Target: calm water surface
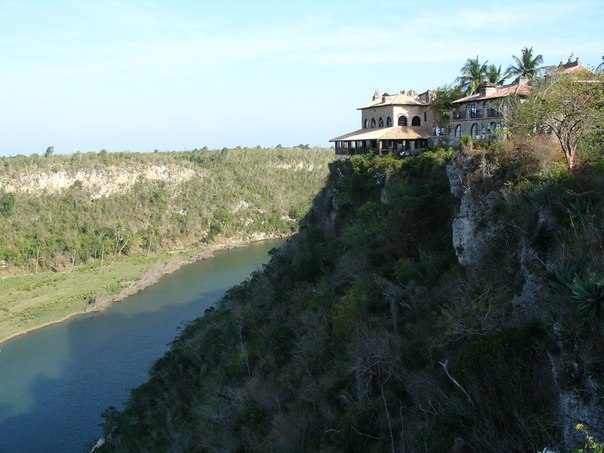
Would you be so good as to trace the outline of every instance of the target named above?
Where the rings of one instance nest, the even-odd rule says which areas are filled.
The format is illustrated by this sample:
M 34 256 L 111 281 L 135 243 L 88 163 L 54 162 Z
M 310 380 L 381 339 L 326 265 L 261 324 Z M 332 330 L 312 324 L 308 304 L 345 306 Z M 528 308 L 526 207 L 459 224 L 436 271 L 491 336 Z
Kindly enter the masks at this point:
M 163 278 L 157 284 L 101 313 L 81 316 L 61 324 L 36 331 L 0 345 L 0 452 L 80 452 L 88 450 L 101 433 L 101 412 L 112 405 L 121 410 L 128 397 L 130 389 L 146 381 L 148 369 L 153 361 L 161 357 L 170 343 L 186 323 L 203 314 L 204 310 L 215 303 L 229 288 L 245 279 L 268 260 L 268 251 L 282 243 L 278 241 L 267 241 L 241 248 L 217 253 L 214 258 L 189 265 Z

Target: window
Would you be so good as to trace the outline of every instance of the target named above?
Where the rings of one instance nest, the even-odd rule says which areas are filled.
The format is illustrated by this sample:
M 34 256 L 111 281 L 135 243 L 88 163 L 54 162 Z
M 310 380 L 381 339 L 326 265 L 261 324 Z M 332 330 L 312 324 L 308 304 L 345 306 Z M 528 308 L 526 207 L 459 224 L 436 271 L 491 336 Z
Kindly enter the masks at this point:
M 392 118 L 389 116 L 388 116 L 386 121 L 386 125 L 387 127 L 391 127 L 392 125 Z
M 411 126 L 421 126 L 421 120 L 419 116 L 414 116 L 412 120 Z
M 372 118 L 371 121 L 371 128 L 375 128 L 376 126 L 376 122 L 375 118 Z
M 454 134 L 456 138 L 461 138 L 461 126 L 459 123 L 455 128 L 455 130 Z
M 363 128 L 365 128 L 365 129 L 369 127 L 369 120 L 367 119 L 364 120 Z
M 428 121 L 427 120 L 427 114 L 425 111 L 423 115 L 424 117 L 424 122 Z
M 471 127 L 471 137 L 474 139 L 478 138 L 478 136 L 480 133 L 480 127 L 477 123 L 473 123 Z
M 404 116 L 400 116 L 398 119 L 398 125 L 401 126 L 407 126 L 407 118 Z
M 382 128 L 383 126 L 384 128 L 384 122 L 382 117 L 379 117 L 378 123 L 378 127 Z

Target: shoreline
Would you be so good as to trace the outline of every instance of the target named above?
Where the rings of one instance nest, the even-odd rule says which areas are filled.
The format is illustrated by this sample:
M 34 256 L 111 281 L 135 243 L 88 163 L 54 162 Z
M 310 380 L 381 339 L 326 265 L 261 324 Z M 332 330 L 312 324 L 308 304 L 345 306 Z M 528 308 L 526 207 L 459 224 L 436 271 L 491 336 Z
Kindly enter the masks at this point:
M 212 258 L 215 252 L 237 248 L 244 247 L 253 243 L 271 240 L 285 239 L 291 235 L 268 235 L 248 240 L 234 240 L 221 243 L 214 243 L 208 244 L 188 258 L 184 258 L 177 256 L 164 262 L 159 262 L 152 265 L 143 273 L 143 275 L 132 284 L 115 295 L 105 298 L 101 297 L 83 310 L 71 313 L 59 319 L 47 322 L 12 334 L 5 338 L 0 338 L 0 346 L 16 338 L 50 326 L 65 322 L 75 317 L 87 314 L 101 312 L 109 308 L 115 303 L 120 302 L 133 295 L 157 283 L 162 277 L 170 274 L 178 270 L 184 266 L 200 261 Z

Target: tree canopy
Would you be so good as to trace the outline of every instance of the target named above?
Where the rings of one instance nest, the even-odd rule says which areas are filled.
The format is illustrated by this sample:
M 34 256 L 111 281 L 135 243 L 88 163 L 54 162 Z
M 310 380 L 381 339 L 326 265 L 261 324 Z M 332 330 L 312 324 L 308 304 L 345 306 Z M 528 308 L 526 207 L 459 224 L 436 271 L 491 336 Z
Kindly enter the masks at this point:
M 513 54 L 512 58 L 515 62 L 506 69 L 506 77 L 519 76 L 526 77 L 529 79 L 534 79 L 537 74 L 540 67 L 543 63 L 543 56 L 540 54 L 535 56 L 533 52 L 533 48 L 524 47 L 521 51 L 521 57 L 519 58 Z
M 478 57 L 474 58 L 468 58 L 460 70 L 461 74 L 456 80 L 460 89 L 462 90 L 465 95 L 470 95 L 476 92 L 479 86 L 487 80 L 487 61 L 481 64 Z
M 487 67 L 486 74 L 486 81 L 498 85 L 503 85 L 506 77 L 502 72 L 501 65 L 497 66 L 492 64 Z
M 550 134 L 555 137 L 559 144 L 570 169 L 574 168 L 577 164 L 577 150 L 580 144 L 594 134 L 600 133 L 604 128 L 604 78 L 600 75 L 588 72 L 574 75 L 553 73 L 539 80 L 534 86 L 529 100 L 521 105 L 511 120 L 509 124 L 513 131 L 521 135 L 544 134 Z
M 445 125 L 449 123 L 449 116 L 450 112 L 453 108 L 453 101 L 462 97 L 463 93 L 458 86 L 443 86 L 436 89 L 434 98 L 431 104 L 430 108 L 439 115 L 439 122 Z

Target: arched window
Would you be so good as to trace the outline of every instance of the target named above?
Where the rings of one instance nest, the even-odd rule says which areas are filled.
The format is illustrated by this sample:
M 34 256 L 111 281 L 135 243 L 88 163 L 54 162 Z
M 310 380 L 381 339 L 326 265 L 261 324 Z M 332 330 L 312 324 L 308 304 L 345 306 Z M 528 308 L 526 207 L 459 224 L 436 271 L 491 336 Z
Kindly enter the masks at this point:
M 363 128 L 368 128 L 369 126 L 369 121 L 370 120 L 366 119 L 365 118 Z
M 404 116 L 400 116 L 398 119 L 398 126 L 407 126 L 407 118 Z
M 459 123 L 455 128 L 455 133 L 454 133 L 456 138 L 461 138 L 461 126 Z
M 421 120 L 419 116 L 414 116 L 412 120 L 411 126 L 421 126 Z
M 389 116 L 388 116 L 386 121 L 386 125 L 387 127 L 391 127 L 392 125 L 392 118 Z
M 375 118 L 372 118 L 371 121 L 371 128 L 375 128 L 376 126 L 376 122 Z
M 382 128 L 383 126 L 384 128 L 384 122 L 382 117 L 379 117 L 378 123 L 378 127 Z
M 475 140 L 478 136 L 480 132 L 480 128 L 478 124 L 477 123 L 473 123 L 471 127 L 471 137 Z

